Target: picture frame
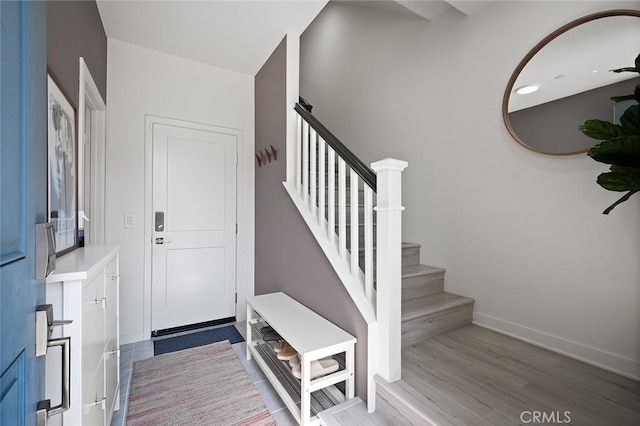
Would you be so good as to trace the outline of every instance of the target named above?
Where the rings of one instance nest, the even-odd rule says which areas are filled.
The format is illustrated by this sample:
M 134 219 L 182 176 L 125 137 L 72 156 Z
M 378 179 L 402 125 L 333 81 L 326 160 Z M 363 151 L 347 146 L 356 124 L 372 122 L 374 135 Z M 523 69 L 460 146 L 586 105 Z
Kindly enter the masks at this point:
M 47 133 L 47 208 L 48 220 L 53 224 L 56 247 L 56 254 L 60 256 L 73 250 L 78 247 L 77 231 L 78 227 L 77 206 L 77 187 L 78 183 L 77 164 L 76 112 L 69 100 L 61 90 L 53 77 L 48 73 L 47 86 L 47 118 L 48 122 Z

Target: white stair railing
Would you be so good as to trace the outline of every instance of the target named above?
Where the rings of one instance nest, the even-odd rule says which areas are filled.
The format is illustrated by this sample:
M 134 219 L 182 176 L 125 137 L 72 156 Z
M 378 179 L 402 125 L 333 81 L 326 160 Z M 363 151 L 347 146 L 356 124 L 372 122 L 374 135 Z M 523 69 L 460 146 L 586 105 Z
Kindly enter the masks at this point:
M 295 147 L 287 149 L 287 162 L 294 165 L 292 176 L 284 185 L 369 327 L 368 363 L 370 392 L 373 385 L 373 375 L 377 374 L 389 382 L 400 380 L 401 318 L 401 210 L 401 173 L 408 164 L 402 160 L 386 159 L 372 164 L 373 170 L 368 167 L 349 150 L 310 113 L 308 105 L 296 104 Z

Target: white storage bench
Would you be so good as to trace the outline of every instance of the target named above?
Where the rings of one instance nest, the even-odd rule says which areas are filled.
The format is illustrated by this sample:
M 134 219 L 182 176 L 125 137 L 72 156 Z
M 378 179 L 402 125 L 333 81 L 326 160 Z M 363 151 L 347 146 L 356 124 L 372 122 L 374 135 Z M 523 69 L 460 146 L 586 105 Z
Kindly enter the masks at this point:
M 247 359 L 254 358 L 285 404 L 301 425 L 320 425 L 318 413 L 332 406 L 354 397 L 354 351 L 356 338 L 314 312 L 282 292 L 247 297 Z M 267 342 L 261 337 L 260 328 L 269 325 L 300 354 L 302 366 L 302 380 L 297 379 L 292 375 L 287 362 L 278 360 L 272 346 L 273 342 Z M 333 356 L 339 361 L 340 370 L 325 376 L 310 380 L 310 366 L 312 361 Z

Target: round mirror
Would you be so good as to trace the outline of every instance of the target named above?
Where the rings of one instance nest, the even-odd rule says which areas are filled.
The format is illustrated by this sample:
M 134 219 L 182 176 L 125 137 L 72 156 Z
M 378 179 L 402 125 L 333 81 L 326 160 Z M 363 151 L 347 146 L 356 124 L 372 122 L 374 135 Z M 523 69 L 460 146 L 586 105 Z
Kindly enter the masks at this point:
M 588 119 L 599 119 L 613 121 L 630 105 L 613 103 L 610 97 L 631 94 L 640 80 L 637 73 L 612 73 L 611 69 L 633 66 L 635 59 L 640 52 L 640 10 L 614 10 L 590 15 L 569 23 L 555 31 L 535 46 L 518 65 L 507 85 L 503 99 L 503 116 L 507 129 L 517 142 L 529 149 L 541 153 L 553 155 L 567 155 L 585 152 L 597 142 L 583 135 L 577 128 Z

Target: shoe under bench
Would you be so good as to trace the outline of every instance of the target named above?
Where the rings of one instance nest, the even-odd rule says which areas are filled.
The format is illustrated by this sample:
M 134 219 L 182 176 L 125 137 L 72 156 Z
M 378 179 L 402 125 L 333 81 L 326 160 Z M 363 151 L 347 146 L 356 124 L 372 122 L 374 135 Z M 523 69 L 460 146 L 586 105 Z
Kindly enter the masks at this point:
M 254 359 L 299 424 L 304 426 L 321 424 L 317 414 L 322 411 L 354 397 L 354 353 L 356 338 L 335 325 L 284 293 L 283 292 L 247 297 L 247 359 Z M 266 325 L 270 326 L 300 354 L 302 371 L 301 380 L 294 377 L 286 361 L 278 360 L 271 344 L 263 339 L 259 330 Z M 314 379 L 310 378 L 311 362 L 330 356 L 337 356 L 340 360 L 341 368 L 336 372 Z

